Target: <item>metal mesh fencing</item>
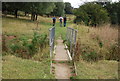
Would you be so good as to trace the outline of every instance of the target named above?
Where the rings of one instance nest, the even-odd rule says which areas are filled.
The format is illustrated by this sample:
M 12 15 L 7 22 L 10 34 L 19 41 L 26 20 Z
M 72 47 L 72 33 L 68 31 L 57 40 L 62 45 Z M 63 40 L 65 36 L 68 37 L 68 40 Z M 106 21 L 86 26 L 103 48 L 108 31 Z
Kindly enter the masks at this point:
M 74 52 L 76 45 L 76 40 L 77 34 L 77 30 L 69 27 L 67 27 L 67 36 L 66 34 L 68 46 L 72 59 L 74 58 Z

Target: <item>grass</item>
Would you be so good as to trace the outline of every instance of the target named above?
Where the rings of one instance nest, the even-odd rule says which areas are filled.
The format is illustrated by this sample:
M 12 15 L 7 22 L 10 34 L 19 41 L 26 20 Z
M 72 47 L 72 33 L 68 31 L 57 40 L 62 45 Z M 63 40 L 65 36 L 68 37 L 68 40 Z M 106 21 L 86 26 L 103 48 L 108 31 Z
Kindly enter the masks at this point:
M 78 79 L 118 79 L 118 63 L 119 62 L 115 61 L 110 60 L 112 61 L 102 60 L 98 62 L 89 63 L 84 61 L 80 61 L 76 63 L 77 69 L 77 73 L 79 74 L 75 77 L 73 78 Z
M 50 69 L 49 47 L 46 47 L 41 53 L 41 51 L 33 56 L 32 59 L 22 59 L 18 57 L 16 57 L 8 53 L 6 54 L 8 55 L 3 56 L 3 70 L 2 75 L 3 73 L 3 79 L 45 79 L 50 79 L 54 78 L 54 76 L 50 74 L 49 75 Z M 82 48 L 85 48 L 89 46 L 90 49 L 87 48 L 87 52 L 89 52 L 94 49 L 96 52 L 97 53 L 101 55 L 104 55 L 109 52 L 109 44 L 117 42 L 117 36 L 118 32 L 115 28 L 105 27 L 96 28 L 92 28 L 82 25 L 78 25 L 72 24 L 72 20 L 73 18 L 74 20 L 74 16 L 70 17 L 70 15 L 69 14 L 70 19 L 71 17 L 72 19 L 68 20 L 67 27 L 72 27 L 78 30 L 78 36 L 77 41 L 81 43 L 80 49 L 81 51 L 85 49 Z M 118 62 L 117 61 L 113 61 L 103 60 L 96 62 L 87 62 L 82 60 L 77 62 L 76 61 L 77 66 L 77 70 L 78 76 L 72 78 L 81 79 L 115 79 L 118 77 L 117 72 L 118 68 L 117 67 Z M 7 34 L 8 35 L 14 35 L 19 37 L 23 35 L 23 34 L 29 37 L 33 36 L 34 28 L 35 30 L 37 26 L 37 22 L 30 21 L 30 18 L 24 17 L 19 17 L 18 19 L 14 18 L 11 16 L 7 17 L 3 17 L 2 21 L 3 23 L 3 33 Z M 52 19 L 39 16 L 38 19 L 39 25 L 38 23 L 38 28 L 37 28 L 40 33 L 47 33 L 49 37 L 49 31 L 48 31 L 52 26 Z M 61 36 L 64 41 L 66 38 L 66 27 L 60 27 L 59 24 L 59 19 L 57 18 L 56 28 L 55 33 L 56 39 L 57 39 Z M 102 49 L 99 45 L 97 37 L 101 41 L 102 39 L 103 45 Z M 107 40 L 107 44 L 106 42 Z
M 77 73 L 79 74 L 75 77 L 72 78 L 79 79 L 118 79 L 118 63 L 117 58 L 115 59 L 114 58 L 114 54 L 116 57 L 117 55 L 116 51 L 115 53 L 111 53 L 112 48 L 110 51 L 111 46 L 117 44 L 118 46 L 117 42 L 118 44 L 117 38 L 118 40 L 118 29 L 115 27 L 111 27 L 108 25 L 102 26 L 98 28 L 90 27 L 82 25 L 77 25 L 73 24 L 70 26 L 78 30 L 77 37 L 77 42 L 81 43 L 80 44 L 79 49 L 80 50 L 79 53 L 80 56 L 76 56 L 81 58 L 78 59 L 81 61 L 76 61 Z M 97 57 L 92 54 L 96 54 L 98 59 L 97 61 L 93 60 L 93 58 Z M 93 56 L 89 56 L 90 53 Z M 102 43 L 101 47 L 100 44 L 100 43 Z M 109 61 L 107 58 L 109 58 L 110 57 Z M 113 58 L 114 60 L 111 60 Z M 115 51 L 117 50 L 112 50 Z
M 111 27 L 108 25 L 98 28 L 91 28 L 90 31 L 91 31 L 97 35 L 98 35 L 100 39 L 104 42 L 105 46 L 109 46 L 111 44 L 115 44 L 113 43 L 118 42 L 118 31 L 117 27 Z
M 37 22 L 34 22 L 29 19 L 29 20 L 26 18 L 25 18 L 21 17 L 23 18 L 19 17 L 18 19 L 11 17 L 13 16 L 9 16 L 7 17 L 3 17 L 2 19 L 3 27 L 2 25 L 3 30 L 2 28 L 3 33 L 5 33 L 9 35 L 14 35 L 19 36 L 23 34 L 24 34 L 30 37 L 33 33 L 34 30 L 37 26 Z M 49 34 L 48 30 L 50 29 L 48 28 L 52 28 L 52 18 L 47 18 L 39 16 L 38 19 L 39 24 L 38 25 L 38 31 L 40 31 L 42 33 L 47 33 Z M 60 36 L 62 35 L 65 39 L 66 33 L 66 27 L 60 27 L 59 22 L 59 18 L 57 18 L 56 27 L 55 25 L 56 29 L 56 33 L 55 31 L 56 35 L 56 39 Z M 71 23 L 68 23 L 71 21 L 68 21 L 67 26 Z M 7 25 L 6 23 L 7 21 Z
M 76 29 L 78 30 L 77 39 L 78 42 L 80 42 L 81 46 L 80 45 L 81 51 L 81 52 L 84 51 L 90 52 L 93 51 L 99 55 L 97 56 L 101 56 L 103 60 L 104 59 L 107 59 L 105 58 L 113 59 L 110 57 L 114 57 L 111 55 L 114 55 L 116 53 L 114 49 L 111 49 L 115 47 L 113 46 L 116 46 L 115 50 L 117 47 L 116 45 L 118 45 L 118 29 L 115 27 L 111 27 L 108 25 L 103 26 L 98 28 L 99 27 L 93 28 L 95 27 L 90 27 L 82 25 L 78 25 L 78 26 L 74 24 L 71 25 L 71 26 Z M 112 54 L 111 50 L 114 51 L 114 54 Z M 116 58 L 117 60 L 116 56 L 114 59 Z M 117 57 L 117 54 L 116 55 Z
M 20 36 L 24 34 L 27 36 L 31 37 L 32 34 L 33 36 L 34 28 L 35 30 L 37 26 L 36 22 L 30 21 L 31 20 L 21 19 L 17 19 L 10 17 L 3 17 L 2 21 L 3 25 L 2 29 L 3 27 L 3 33 L 6 33 L 8 35 L 13 35 Z M 42 33 L 48 33 L 48 29 L 50 28 L 50 25 L 44 25 L 47 23 L 42 23 L 41 21 L 38 25 L 38 31 L 40 31 Z M 6 23 L 7 21 L 7 25 Z
M 3 55 L 3 61 L 2 78 L 5 79 L 50 79 L 55 77 L 51 74 L 50 73 L 50 65 L 49 50 L 49 46 L 47 46 L 47 47 L 43 49 L 44 50 L 38 52 L 38 53 L 31 57 L 33 58 L 29 59 L 23 59 L 19 57 L 14 56 L 13 54 L 5 53 L 7 55 Z M 47 22 L 51 21 L 50 20 L 50 18 L 48 18 L 38 17 L 41 19 L 38 19 L 38 29 L 37 26 L 37 22 L 34 22 L 30 20 L 28 19 L 30 18 L 24 17 L 15 18 L 10 15 L 11 16 L 3 17 L 2 19 L 2 23 L 3 25 L 2 26 L 3 34 L 8 35 L 13 35 L 18 37 L 22 37 L 24 35 L 27 37 L 31 38 L 33 36 L 34 32 L 34 31 L 37 27 L 38 30 L 37 31 L 41 34 L 45 33 L 49 34 L 49 30 L 47 29 L 51 28 L 51 24 Z M 46 19 L 46 23 L 45 21 Z
M 48 47 L 42 50 L 44 51 L 40 51 L 36 54 L 30 59 L 23 59 L 19 57 L 17 57 L 12 54 L 8 53 L 3 53 L 6 55 L 3 55 L 3 61 L 2 78 L 5 79 L 50 79 L 54 78 L 54 75 L 50 74 L 50 65 L 49 50 L 49 46 L 46 46 Z M 49 37 L 49 28 L 53 27 L 52 26 L 52 19 L 50 18 L 38 16 L 38 20 L 37 22 L 30 20 L 30 17 L 23 17 L 19 16 L 18 18 L 14 18 L 14 16 L 10 15 L 6 16 L 8 17 L 3 17 L 2 20 L 2 28 L 3 34 L 7 35 L 11 35 L 19 37 L 21 37 L 25 35 L 26 37 L 31 38 L 33 36 L 34 32 L 35 29 L 37 28 L 39 33 L 47 33 Z M 56 30 L 56 39 L 61 36 L 65 39 L 66 33 L 66 27 L 60 27 L 59 24 L 59 20 L 57 17 Z M 38 21 L 38 27 L 37 27 L 37 23 Z
M 53 79 L 54 77 L 54 76 L 50 74 L 50 60 L 48 59 L 45 60 L 40 62 L 38 61 L 36 61 L 24 59 L 19 58 L 12 55 L 6 55 L 8 56 L 4 56 L 3 59 L 3 63 L 2 74 L 2 78 L 5 79 Z

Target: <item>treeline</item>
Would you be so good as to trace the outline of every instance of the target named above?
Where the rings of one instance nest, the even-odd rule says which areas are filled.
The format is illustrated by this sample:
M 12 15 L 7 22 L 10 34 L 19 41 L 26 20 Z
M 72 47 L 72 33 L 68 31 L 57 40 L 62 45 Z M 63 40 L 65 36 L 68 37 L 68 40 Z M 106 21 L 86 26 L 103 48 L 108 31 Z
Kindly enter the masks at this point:
M 120 1 L 116 3 L 104 2 L 90 2 L 85 4 L 81 6 L 77 9 L 74 10 L 74 14 L 76 15 L 76 19 L 73 21 L 78 24 L 80 23 L 84 24 L 88 26 L 98 26 L 105 23 L 108 23 L 120 25 Z
M 3 3 L 2 4 L 2 10 L 3 14 L 7 14 L 5 15 L 9 14 L 13 14 L 17 19 L 18 15 L 18 11 L 21 11 L 25 13 L 25 15 L 27 14 L 31 14 L 31 20 L 37 20 L 38 15 L 48 15 L 46 16 L 52 15 L 53 17 L 53 15 L 57 16 L 61 16 L 65 14 L 65 13 L 68 14 L 72 14 L 72 9 L 74 8 L 72 8 L 70 3 L 58 2 L 5 2 Z

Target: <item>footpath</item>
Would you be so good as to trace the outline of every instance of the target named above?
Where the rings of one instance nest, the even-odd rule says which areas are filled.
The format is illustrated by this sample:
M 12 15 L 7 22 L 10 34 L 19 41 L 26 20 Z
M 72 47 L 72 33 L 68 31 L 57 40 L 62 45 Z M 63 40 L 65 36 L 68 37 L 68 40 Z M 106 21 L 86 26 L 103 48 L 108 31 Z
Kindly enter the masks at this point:
M 60 37 L 57 41 L 56 49 L 55 50 L 55 54 L 53 60 L 52 67 L 54 67 L 54 70 L 55 78 L 59 80 L 60 79 L 67 79 L 64 81 L 70 81 L 71 73 L 72 72 L 69 58 L 67 52 L 63 43 L 63 41 Z

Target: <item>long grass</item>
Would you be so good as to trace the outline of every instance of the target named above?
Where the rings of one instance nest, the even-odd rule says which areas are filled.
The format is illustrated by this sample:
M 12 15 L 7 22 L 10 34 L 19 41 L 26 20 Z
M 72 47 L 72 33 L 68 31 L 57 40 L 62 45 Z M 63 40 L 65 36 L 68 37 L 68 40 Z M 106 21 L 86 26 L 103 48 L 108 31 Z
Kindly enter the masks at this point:
M 90 63 L 80 60 L 82 61 L 80 61 L 76 63 L 77 69 L 77 71 L 78 75 L 73 78 L 75 79 L 118 79 L 118 62 L 114 61 L 100 60 L 102 61 L 91 63 Z
M 76 61 L 77 71 L 78 75 L 75 77 L 73 78 L 78 79 L 118 79 L 118 62 L 115 60 L 118 60 L 119 57 L 117 56 L 119 55 L 117 51 L 118 51 L 118 28 L 114 27 L 110 27 L 110 25 L 107 25 L 99 27 L 93 28 L 95 27 L 90 27 L 82 25 L 77 25 L 73 24 L 70 26 L 78 30 L 77 37 L 77 51 L 76 56 L 77 60 Z M 77 58 L 78 57 L 80 58 Z
M 118 28 L 114 27 L 110 27 L 110 25 L 106 25 L 101 27 L 95 27 L 97 28 L 91 27 L 90 27 L 82 25 L 77 25 L 73 24 L 72 27 L 78 30 L 78 37 L 77 35 L 78 43 L 79 41 L 81 45 L 79 46 L 81 50 L 82 55 L 83 54 L 87 54 L 89 57 L 91 51 L 91 55 L 93 55 L 92 53 L 94 52 L 95 54 L 95 58 L 97 55 L 97 59 L 116 59 L 117 61 L 118 57 L 117 51 L 118 49 Z
M 50 28 L 50 25 L 48 25 L 46 26 L 47 21 L 46 23 L 43 23 L 39 21 L 38 26 L 36 21 L 34 22 L 29 20 L 23 19 L 17 19 L 10 17 L 5 17 L 7 18 L 3 17 L 2 22 L 3 24 L 2 29 L 3 33 L 5 33 L 9 35 L 14 35 L 19 36 L 23 34 L 29 36 L 31 36 L 32 35 L 34 30 L 37 28 L 37 30 L 41 32 L 42 33 L 48 33 L 48 29 Z
M 100 39 L 104 42 L 105 46 L 109 46 L 111 44 L 119 42 L 118 41 L 118 28 L 116 27 L 110 27 L 110 25 L 106 25 L 98 28 L 91 28 L 90 31 L 91 31 L 97 35 L 97 37 L 98 35 Z

